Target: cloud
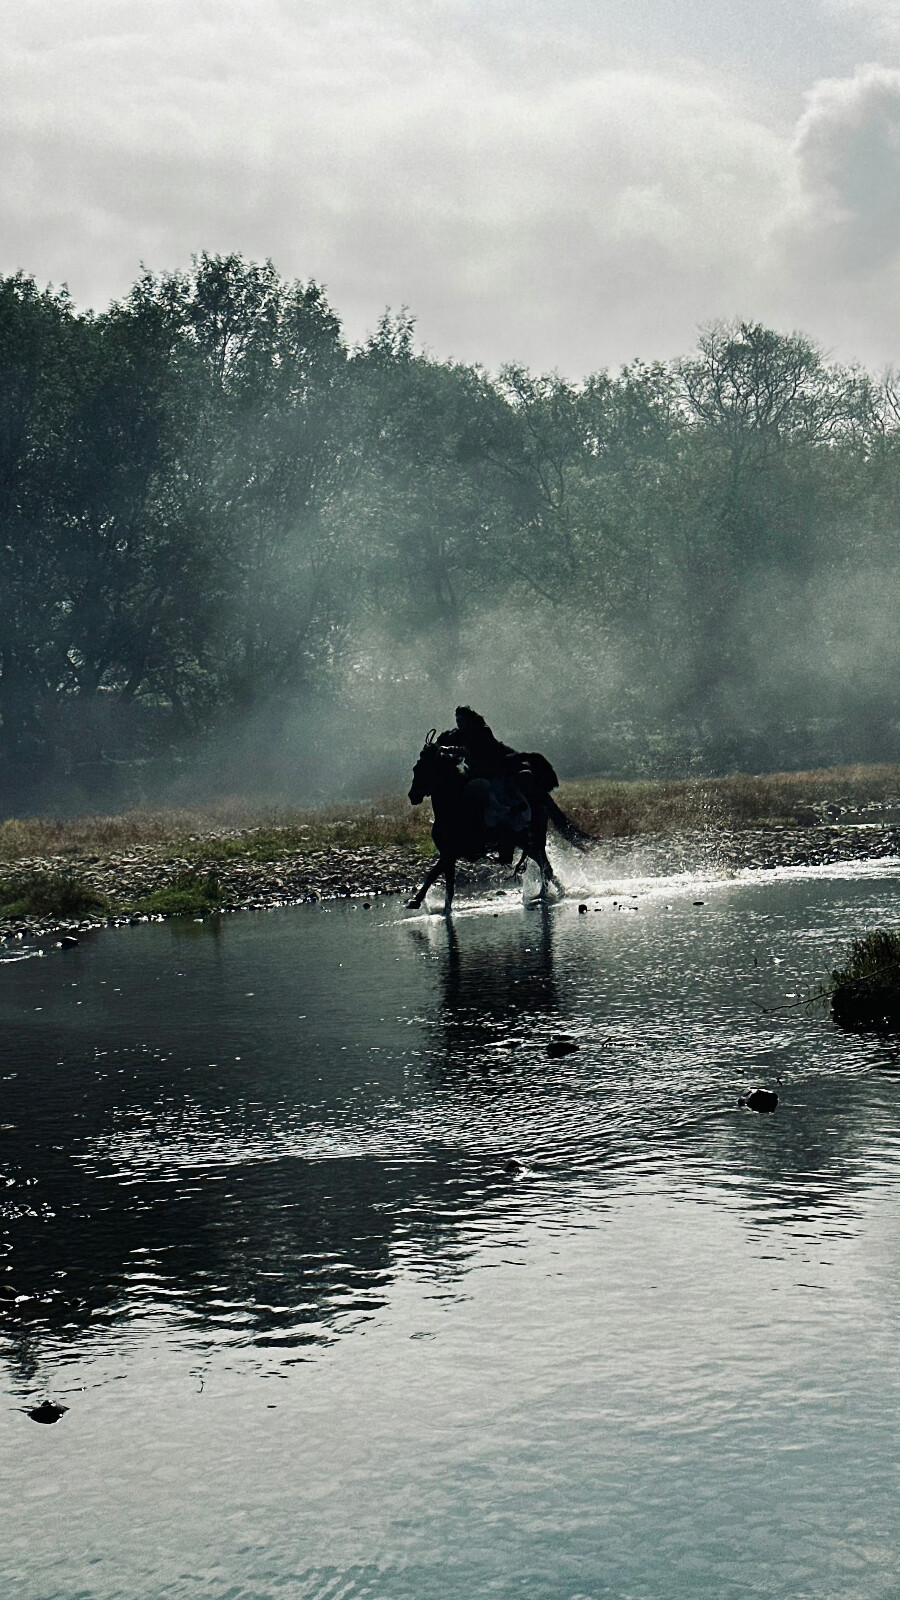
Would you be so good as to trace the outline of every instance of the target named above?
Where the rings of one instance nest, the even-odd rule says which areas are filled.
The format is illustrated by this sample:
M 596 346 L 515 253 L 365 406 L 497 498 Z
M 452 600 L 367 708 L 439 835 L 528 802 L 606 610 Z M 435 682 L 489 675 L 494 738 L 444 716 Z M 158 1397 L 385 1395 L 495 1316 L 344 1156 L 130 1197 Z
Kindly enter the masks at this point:
M 98 304 L 128 288 L 142 259 L 156 268 L 184 264 L 192 251 L 238 249 L 255 258 L 271 255 L 284 273 L 323 280 L 352 337 L 362 337 L 386 303 L 411 305 L 423 338 L 437 353 L 495 365 L 509 359 L 577 374 L 631 357 L 675 354 L 692 344 L 696 324 L 717 315 L 779 316 L 797 324 L 818 307 L 871 352 L 883 342 L 887 311 L 876 295 L 871 318 L 847 322 L 830 285 L 893 259 L 889 196 L 892 75 L 883 69 L 815 86 L 795 134 L 731 72 L 681 57 L 668 66 L 604 36 L 584 5 L 510 7 L 406 0 L 338 0 L 327 8 L 300 0 L 163 0 L 139 8 L 128 0 L 31 0 L 6 28 L 0 97 L 0 201 L 6 221 L 0 270 L 31 269 L 41 278 L 67 279 L 79 301 Z M 812 307 L 805 277 L 818 242 L 818 291 Z
M 468 35 L 416 23 L 406 6 L 287 9 L 275 3 L 187 9 L 174 1 L 153 8 L 154 30 L 139 22 L 151 13 L 108 2 L 79 7 L 80 29 L 47 0 L 30 8 L 10 64 L 10 93 L 0 114 L 6 157 L 2 201 L 12 223 L 3 263 L 69 279 L 77 295 L 97 300 L 126 288 L 142 256 L 155 265 L 175 264 L 200 247 L 272 255 L 284 271 L 323 278 L 357 334 L 372 324 L 384 302 L 408 302 L 417 311 L 424 336 L 442 351 L 494 363 L 513 358 L 577 369 L 672 344 L 672 306 L 681 302 L 680 338 L 710 311 L 709 296 L 739 269 L 755 217 L 778 179 L 778 141 L 729 105 L 721 88 L 700 72 L 669 74 L 571 61 L 566 46 L 543 74 L 525 41 L 500 53 Z
M 798 124 L 794 148 L 800 187 L 796 231 L 807 235 L 817 251 L 825 250 L 838 270 L 853 273 L 861 269 L 875 271 L 896 260 L 900 246 L 900 73 L 871 65 L 861 69 L 849 80 L 824 80 L 808 95 L 806 109 Z
M 772 234 L 771 278 L 785 300 L 799 301 L 805 287 L 810 307 L 804 325 L 830 345 L 839 338 L 875 366 L 897 359 L 899 351 L 896 310 L 900 289 L 900 72 L 871 65 L 859 68 L 850 78 L 822 80 L 810 91 L 792 143 L 793 193 Z

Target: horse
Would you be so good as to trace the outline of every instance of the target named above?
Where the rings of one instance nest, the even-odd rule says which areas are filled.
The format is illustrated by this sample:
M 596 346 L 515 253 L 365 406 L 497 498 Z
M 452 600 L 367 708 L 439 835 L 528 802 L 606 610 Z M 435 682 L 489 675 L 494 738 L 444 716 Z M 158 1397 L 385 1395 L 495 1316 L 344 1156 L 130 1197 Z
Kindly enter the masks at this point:
M 533 779 L 524 756 L 518 784 L 529 805 L 517 809 L 498 807 L 491 781 L 484 778 L 468 778 L 460 768 L 456 752 L 436 741 L 436 731 L 431 729 L 414 767 L 409 799 L 414 806 L 430 795 L 434 814 L 432 837 L 438 853 L 415 896 L 406 903 L 411 910 L 420 907 L 430 886 L 443 874 L 446 892 L 445 913 L 451 910 L 458 859 L 483 860 L 492 849 L 509 861 L 516 848 L 522 852 L 514 871 L 517 877 L 531 858 L 541 872 L 541 896 L 545 898 L 551 885 L 562 889 L 545 852 L 548 820 L 574 844 L 588 839 Z

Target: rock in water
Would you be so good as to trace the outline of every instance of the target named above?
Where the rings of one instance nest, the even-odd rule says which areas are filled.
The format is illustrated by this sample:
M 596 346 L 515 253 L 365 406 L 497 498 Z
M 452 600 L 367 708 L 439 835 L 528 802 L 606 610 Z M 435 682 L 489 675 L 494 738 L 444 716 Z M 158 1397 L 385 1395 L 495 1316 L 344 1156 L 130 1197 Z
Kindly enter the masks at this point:
M 546 1047 L 546 1054 L 552 1058 L 559 1058 L 578 1051 L 579 1045 L 575 1040 L 565 1037 L 558 1037 L 550 1041 Z
M 68 1408 L 45 1400 L 39 1406 L 28 1409 L 27 1414 L 33 1421 L 43 1424 L 52 1424 L 58 1421 Z
M 773 1091 L 761 1088 L 753 1088 L 746 1097 L 741 1097 L 738 1103 L 740 1107 L 745 1107 L 760 1113 L 769 1113 L 774 1111 L 778 1104 L 778 1095 Z

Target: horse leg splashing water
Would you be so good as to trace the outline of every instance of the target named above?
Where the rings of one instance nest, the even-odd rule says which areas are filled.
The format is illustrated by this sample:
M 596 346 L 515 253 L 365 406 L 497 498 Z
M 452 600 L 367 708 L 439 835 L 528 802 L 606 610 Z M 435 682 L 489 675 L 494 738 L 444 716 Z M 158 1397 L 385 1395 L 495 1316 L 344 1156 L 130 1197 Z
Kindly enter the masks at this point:
M 445 880 L 445 912 L 450 912 L 455 884 L 456 861 L 451 858 L 445 861 L 440 855 L 429 869 L 420 887 L 414 896 L 405 903 L 409 909 L 419 909 L 428 891 L 443 873 Z

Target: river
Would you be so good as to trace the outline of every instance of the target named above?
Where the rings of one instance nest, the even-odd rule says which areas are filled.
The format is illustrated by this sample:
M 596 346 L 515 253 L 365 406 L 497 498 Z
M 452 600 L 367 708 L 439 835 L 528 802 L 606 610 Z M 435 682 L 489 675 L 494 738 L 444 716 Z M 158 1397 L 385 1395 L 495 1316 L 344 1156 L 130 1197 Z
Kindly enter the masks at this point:
M 468 1600 L 487 1595 L 535 1600 L 894 1600 L 898 1565 L 900 1186 L 898 1045 L 839 1033 L 814 993 L 857 932 L 894 921 L 900 863 L 890 861 L 828 868 L 644 878 L 583 877 L 563 902 L 541 910 L 504 890 L 463 898 L 453 920 L 405 911 L 395 900 L 354 901 L 101 932 L 68 951 L 7 944 L 0 970 L 0 1594 L 23 1600 L 350 1600 Z M 778 1092 L 775 1114 L 755 1115 L 737 1102 L 755 1084 Z M 27 1414 L 44 1400 L 67 1409 L 51 1427 Z

